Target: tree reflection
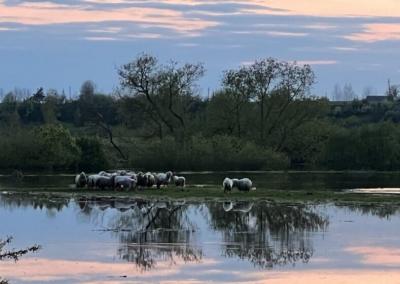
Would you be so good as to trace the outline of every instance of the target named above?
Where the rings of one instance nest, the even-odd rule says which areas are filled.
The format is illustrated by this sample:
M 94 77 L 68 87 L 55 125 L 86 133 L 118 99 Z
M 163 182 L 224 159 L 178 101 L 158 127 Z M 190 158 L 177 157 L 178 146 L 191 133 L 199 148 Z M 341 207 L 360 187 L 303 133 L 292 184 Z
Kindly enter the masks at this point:
M 273 204 L 265 202 L 252 203 L 250 202 L 231 202 L 227 203 L 208 203 L 210 224 L 213 229 L 221 232 L 223 239 L 222 253 L 228 257 L 238 257 L 241 259 L 249 261 L 258 267 L 265 268 L 271 268 L 277 265 L 295 264 L 300 261 L 307 263 L 313 254 L 313 249 L 309 234 L 310 232 L 320 230 L 325 230 L 328 224 L 328 218 L 320 215 L 313 207 L 302 205 L 295 205 Z
M 35 209 L 41 209 L 39 210 L 45 209 L 50 211 L 54 210 L 58 212 L 62 211 L 63 208 L 68 207 L 69 202 L 70 198 L 49 194 L 40 194 L 14 193 L 2 193 L 0 200 L 0 207 L 15 209 L 13 208 L 25 207 L 23 208 L 31 207 Z
M 365 215 L 369 215 L 376 216 L 380 218 L 390 219 L 393 215 L 400 213 L 400 206 L 397 204 L 390 204 L 384 203 L 386 204 L 334 204 L 338 207 L 343 207 L 348 209 L 351 211 Z
M 196 228 L 190 219 L 189 214 L 195 208 L 182 202 L 150 201 L 144 200 L 129 200 L 115 199 L 111 201 L 99 200 L 84 201 L 79 199 L 79 204 L 83 213 L 93 215 L 96 210 L 103 211 L 109 209 L 115 209 L 119 211 L 119 214 L 115 214 L 108 220 L 107 226 L 103 231 L 109 231 L 116 235 L 120 242 L 118 250 L 118 254 L 120 258 L 133 263 L 142 270 L 149 270 L 156 267 L 159 262 L 168 263 L 168 265 L 175 265 L 179 260 L 185 262 L 199 262 L 202 258 L 202 248 L 195 245 L 195 234 Z

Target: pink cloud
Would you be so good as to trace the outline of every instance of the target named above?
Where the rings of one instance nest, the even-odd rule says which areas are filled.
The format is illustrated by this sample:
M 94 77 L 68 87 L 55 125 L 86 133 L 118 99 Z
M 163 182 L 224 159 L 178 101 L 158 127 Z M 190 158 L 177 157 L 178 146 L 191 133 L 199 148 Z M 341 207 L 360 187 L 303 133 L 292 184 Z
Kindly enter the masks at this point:
M 354 0 L 350 1 L 346 0 L 331 0 L 327 1 L 315 0 L 298 0 L 294 1 L 290 0 L 270 0 L 266 1 L 260 0 L 251 0 L 247 2 L 265 7 L 265 9 L 259 9 L 255 8 L 242 10 L 249 13 L 264 14 L 287 15 L 298 15 L 324 17 L 400 17 L 399 2 L 396 0 L 384 0 L 376 1 Z
M 0 22 L 13 22 L 26 25 L 42 25 L 61 24 L 84 23 L 97 23 L 110 21 L 121 22 L 130 22 L 148 25 L 152 27 L 160 27 L 169 29 L 184 34 L 190 35 L 193 33 L 197 34 L 200 31 L 218 25 L 218 22 L 193 18 L 186 18 L 182 12 L 169 9 L 164 9 L 141 7 L 119 8 L 104 10 L 94 9 L 86 9 L 86 7 L 80 7 L 55 4 L 47 2 L 38 2 L 34 3 L 26 3 L 16 6 L 6 6 L 0 3 Z
M 345 38 L 354 41 L 366 42 L 368 43 L 389 40 L 400 40 L 400 24 L 366 24 L 363 31 L 358 33 L 354 33 L 344 37 Z

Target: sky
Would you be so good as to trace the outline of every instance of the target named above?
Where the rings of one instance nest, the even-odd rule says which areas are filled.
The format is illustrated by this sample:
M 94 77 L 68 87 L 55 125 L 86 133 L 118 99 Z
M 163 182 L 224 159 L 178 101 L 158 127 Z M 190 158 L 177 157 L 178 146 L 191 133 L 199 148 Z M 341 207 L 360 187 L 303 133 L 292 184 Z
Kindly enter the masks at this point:
M 162 63 L 172 59 L 181 62 L 204 62 L 207 72 L 199 83 L 203 94 L 219 88 L 223 70 L 250 63 L 257 59 L 269 57 L 311 65 L 317 76 L 317 81 L 312 92 L 316 95 L 330 95 L 335 84 L 351 83 L 359 94 L 366 87 L 371 87 L 374 93 L 383 95 L 389 78 L 394 83 L 400 83 L 400 0 L 269 0 L 147 0 L 49 0 L 44 1 L 0 0 L 0 89 L 11 90 L 16 87 L 34 90 L 42 86 L 46 89 L 53 88 L 76 94 L 84 80 L 94 80 L 99 91 L 110 92 L 118 86 L 117 68 L 132 60 L 140 53 L 145 52 L 157 56 Z

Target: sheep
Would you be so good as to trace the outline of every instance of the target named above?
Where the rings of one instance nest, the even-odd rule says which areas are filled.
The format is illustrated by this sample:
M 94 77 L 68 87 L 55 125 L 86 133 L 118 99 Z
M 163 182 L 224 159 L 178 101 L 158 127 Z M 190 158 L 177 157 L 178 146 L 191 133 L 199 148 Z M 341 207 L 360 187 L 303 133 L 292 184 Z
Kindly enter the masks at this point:
M 119 176 L 123 176 L 127 175 L 127 171 L 125 170 L 118 170 L 114 173 Z
M 137 180 L 132 178 L 128 176 L 115 176 L 114 179 L 114 188 L 117 189 L 124 189 L 128 190 L 133 189 L 135 188 L 137 184 Z
M 87 184 L 88 188 L 94 188 L 96 185 L 96 181 L 101 177 L 103 176 L 96 174 L 92 175 L 89 175 L 87 179 Z
M 223 186 L 224 192 L 230 191 L 234 188 L 236 188 L 240 191 L 250 191 L 252 188 L 252 182 L 251 180 L 247 178 L 239 179 L 235 179 L 225 178 L 223 182 Z
M 244 179 L 233 179 L 233 188 L 235 188 L 235 187 L 240 191 L 250 191 L 252 188 L 252 182 L 251 180 L 247 178 L 242 178 Z
M 233 180 L 227 177 L 224 180 L 222 185 L 223 185 L 224 192 L 231 191 L 233 187 Z
M 126 172 L 125 176 L 129 176 L 132 177 L 137 175 L 134 171 L 130 171 L 130 170 Z
M 147 181 L 147 185 L 145 186 L 149 187 L 153 187 L 153 186 L 156 182 L 155 175 L 149 172 L 145 173 L 144 176 L 145 176 Z
M 110 177 L 114 174 L 113 173 L 109 173 L 105 171 L 101 171 L 97 174 L 100 176 Z
M 173 180 L 175 184 L 175 186 L 180 187 L 185 187 L 186 181 L 185 177 L 179 176 L 173 176 Z
M 172 179 L 173 173 L 170 171 L 169 171 L 165 173 L 159 173 L 155 175 L 156 184 L 158 189 L 160 189 L 161 185 L 165 185 L 167 186 L 171 181 L 171 177 Z
M 85 173 L 83 172 L 82 172 L 76 176 L 75 179 L 75 184 L 77 188 L 82 188 L 86 186 L 87 182 L 87 178 Z
M 95 184 L 96 188 L 102 189 L 103 190 L 107 188 L 108 189 L 113 189 L 114 187 L 114 182 L 116 175 L 112 175 L 111 177 L 104 176 L 100 176 L 95 180 Z
M 144 173 L 140 172 L 137 175 L 137 186 L 142 187 L 146 187 L 148 184 L 148 175 L 147 177 Z

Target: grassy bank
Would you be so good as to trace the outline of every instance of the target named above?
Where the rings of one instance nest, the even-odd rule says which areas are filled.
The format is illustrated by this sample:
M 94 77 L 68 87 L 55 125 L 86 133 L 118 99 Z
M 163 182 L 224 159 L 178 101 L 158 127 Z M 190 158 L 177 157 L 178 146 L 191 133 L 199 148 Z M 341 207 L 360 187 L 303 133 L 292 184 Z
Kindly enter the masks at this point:
M 159 190 L 154 189 L 139 191 L 106 191 L 80 190 L 72 188 L 58 187 L 50 188 L 25 189 L 15 188 L 2 188 L 3 192 L 22 194 L 31 194 L 37 196 L 39 195 L 44 198 L 51 198 L 59 196 L 65 197 L 88 198 L 129 198 L 156 199 L 160 200 L 171 199 L 181 199 L 197 201 L 233 200 L 242 200 L 255 201 L 264 200 L 274 202 L 310 202 L 314 203 L 337 202 L 362 203 L 387 203 L 400 205 L 400 194 L 353 193 L 349 192 L 338 192 L 323 190 L 315 190 L 311 191 L 303 190 L 282 190 L 260 189 L 255 191 L 247 192 L 232 191 L 231 193 L 224 193 L 221 188 L 215 187 L 187 187 L 183 190 L 174 188 L 166 188 Z

